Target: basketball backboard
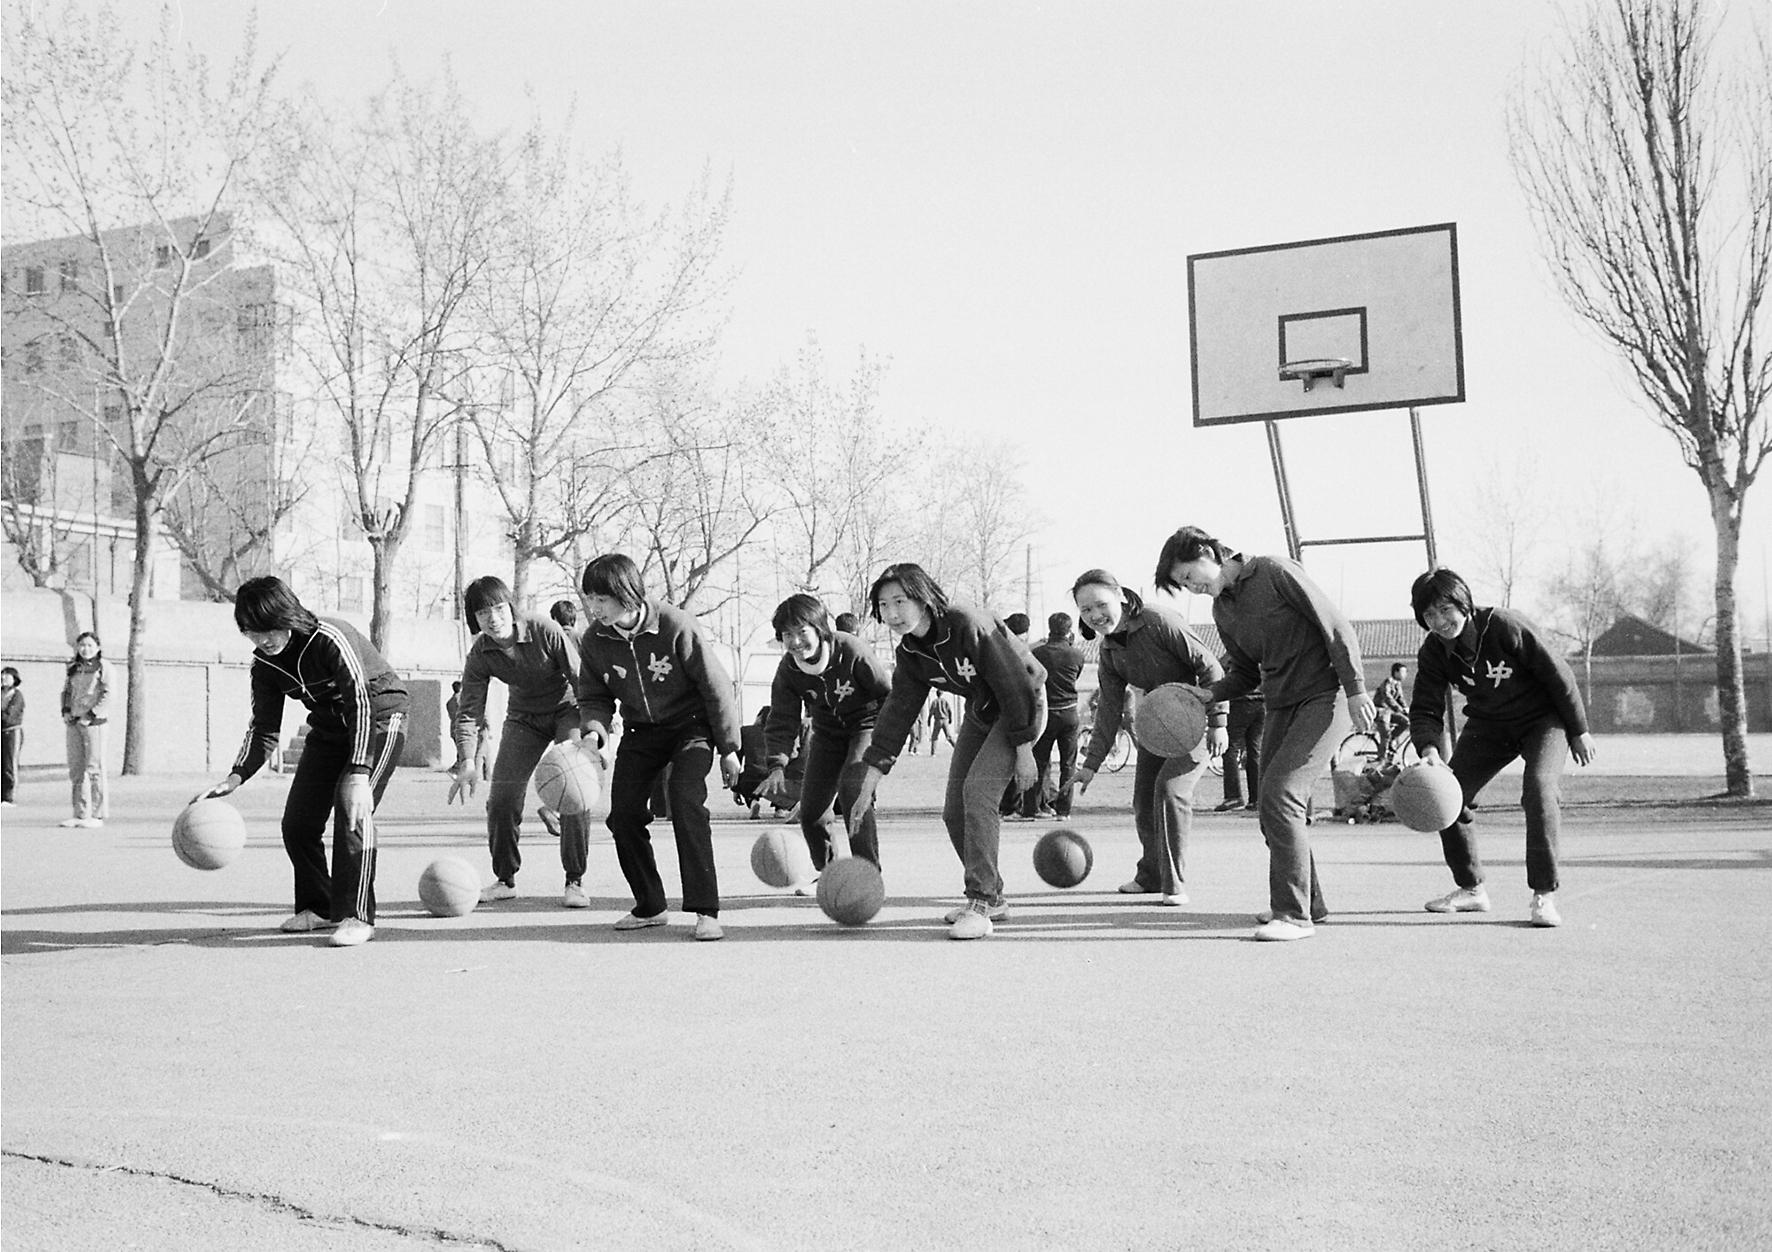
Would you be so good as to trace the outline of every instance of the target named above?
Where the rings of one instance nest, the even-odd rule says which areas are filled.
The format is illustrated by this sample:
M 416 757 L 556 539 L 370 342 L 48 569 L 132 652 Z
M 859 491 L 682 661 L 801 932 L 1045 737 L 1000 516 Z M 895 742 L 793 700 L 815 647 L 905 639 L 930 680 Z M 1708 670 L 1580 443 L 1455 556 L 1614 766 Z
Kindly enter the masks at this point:
M 1455 223 L 1427 226 L 1193 255 L 1187 259 L 1195 426 L 1458 402 L 1465 399 Z

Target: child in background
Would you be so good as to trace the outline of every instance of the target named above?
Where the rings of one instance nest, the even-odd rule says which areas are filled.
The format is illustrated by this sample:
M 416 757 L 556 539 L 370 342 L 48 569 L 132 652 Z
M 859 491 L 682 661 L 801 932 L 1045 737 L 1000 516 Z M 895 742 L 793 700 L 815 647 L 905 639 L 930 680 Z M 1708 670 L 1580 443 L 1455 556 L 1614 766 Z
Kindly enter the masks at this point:
M 61 700 L 62 717 L 67 728 L 67 758 L 71 784 L 73 816 L 58 823 L 63 828 L 100 828 L 108 814 L 105 756 L 111 674 L 109 664 L 103 659 L 101 642 L 96 634 L 87 630 L 76 637 L 74 657 L 68 665 Z
M 22 679 L 18 670 L 10 666 L 0 668 L 0 724 L 0 804 L 14 806 L 18 770 L 22 749 L 25 702 L 22 692 Z
M 1442 568 L 1419 575 L 1412 586 L 1411 599 L 1417 622 L 1430 633 L 1418 652 L 1418 675 L 1410 707 L 1409 731 L 1424 763 L 1439 764 L 1446 700 L 1453 685 L 1465 694 L 1465 723 L 1451 756 L 1450 767 L 1461 787 L 1463 807 L 1456 821 L 1441 832 L 1444 857 L 1455 878 L 1455 890 L 1424 905 L 1432 913 L 1485 912 L 1491 908 L 1473 835 L 1471 803 L 1504 766 L 1523 757 L 1525 770 L 1521 801 L 1526 823 L 1526 872 L 1532 895 L 1528 915 L 1533 926 L 1556 927 L 1562 922 L 1553 897 L 1558 887 L 1557 845 L 1560 821 L 1560 781 L 1568 754 L 1584 767 L 1595 758 L 1583 702 L 1571 668 L 1554 650 L 1545 646 L 1534 623 L 1508 608 L 1474 606 L 1468 585 L 1454 571 Z

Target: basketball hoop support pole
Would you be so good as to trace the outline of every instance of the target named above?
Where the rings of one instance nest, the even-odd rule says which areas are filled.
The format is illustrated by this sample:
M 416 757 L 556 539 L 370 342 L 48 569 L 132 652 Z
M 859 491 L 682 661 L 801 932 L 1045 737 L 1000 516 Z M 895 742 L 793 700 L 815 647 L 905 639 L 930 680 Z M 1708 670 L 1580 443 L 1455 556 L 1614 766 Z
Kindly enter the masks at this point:
M 1438 568 L 1437 548 L 1432 514 L 1424 447 L 1418 409 L 1411 405 L 1408 410 L 1417 478 L 1426 552 L 1430 569 Z
M 1289 556 L 1295 563 L 1301 561 L 1302 551 L 1294 513 L 1278 426 L 1271 418 L 1264 423 L 1276 484 L 1279 503 Z M 1419 437 L 1417 443 L 1417 458 L 1420 465 Z M 1422 489 L 1425 494 L 1425 478 Z

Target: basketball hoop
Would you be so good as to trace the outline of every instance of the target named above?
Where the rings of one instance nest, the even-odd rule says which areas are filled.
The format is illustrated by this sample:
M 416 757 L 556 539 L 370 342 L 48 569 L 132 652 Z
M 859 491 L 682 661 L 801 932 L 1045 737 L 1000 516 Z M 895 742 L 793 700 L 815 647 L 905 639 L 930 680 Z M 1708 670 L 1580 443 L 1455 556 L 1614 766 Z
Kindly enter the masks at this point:
M 1312 391 L 1317 381 L 1326 378 L 1331 378 L 1336 389 L 1345 388 L 1345 374 L 1353 368 L 1353 363 L 1345 358 L 1337 357 L 1289 361 L 1279 367 L 1278 378 L 1282 381 L 1301 380 L 1304 392 Z

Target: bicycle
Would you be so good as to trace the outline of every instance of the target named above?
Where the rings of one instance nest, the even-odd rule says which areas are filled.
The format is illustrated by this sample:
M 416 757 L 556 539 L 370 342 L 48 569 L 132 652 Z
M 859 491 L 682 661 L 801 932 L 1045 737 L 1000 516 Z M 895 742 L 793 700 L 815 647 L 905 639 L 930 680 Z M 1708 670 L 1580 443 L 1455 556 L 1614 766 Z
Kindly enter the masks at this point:
M 1128 730 L 1122 726 L 1118 731 L 1102 763 L 1101 770 L 1117 773 L 1124 768 L 1133 755 L 1133 742 Z M 1081 729 L 1078 738 L 1078 760 L 1086 759 L 1093 732 L 1093 726 Z
M 1382 741 L 1377 733 L 1369 731 L 1355 731 L 1344 738 L 1337 751 L 1335 760 L 1345 762 L 1358 762 L 1358 771 L 1374 767 L 1382 769 L 1394 768 L 1399 771 L 1419 762 L 1419 755 L 1406 728 L 1401 728 Z

